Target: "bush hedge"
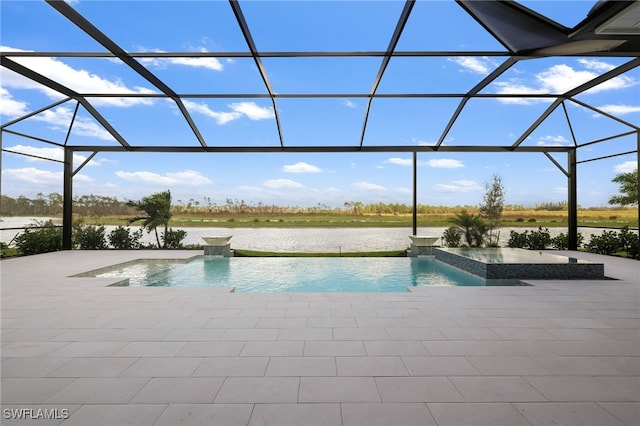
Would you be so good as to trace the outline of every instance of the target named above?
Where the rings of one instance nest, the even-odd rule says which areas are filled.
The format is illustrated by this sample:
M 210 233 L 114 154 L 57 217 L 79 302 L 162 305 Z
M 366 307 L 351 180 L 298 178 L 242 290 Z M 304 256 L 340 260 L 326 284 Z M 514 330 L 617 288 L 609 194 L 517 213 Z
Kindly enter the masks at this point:
M 142 227 L 132 232 L 128 227 L 118 226 L 107 235 L 105 226 L 88 225 L 78 221 L 73 227 L 73 244 L 74 248 L 85 250 L 120 249 L 139 249 L 146 248 L 153 249 L 156 245 L 144 245 L 141 241 L 143 233 Z M 52 221 L 43 222 L 35 221 L 15 238 L 16 254 L 21 255 L 29 255 L 62 250 L 62 229 L 54 225 Z M 179 249 L 184 248 L 183 241 L 187 235 L 187 231 L 169 229 L 166 234 L 161 236 L 168 249 Z
M 15 240 L 16 247 L 21 254 L 28 255 L 57 251 L 62 250 L 62 230 L 54 225 L 52 221 L 40 222 L 42 221 L 34 221 L 30 228 L 26 228 L 23 233 L 17 236 Z
M 628 227 L 624 227 L 618 232 L 610 230 L 605 230 L 599 235 L 591 235 L 590 241 L 583 247 L 588 251 L 594 253 L 608 255 L 625 254 L 628 258 L 640 259 L 640 239 L 637 232 L 630 231 Z M 558 250 L 566 250 L 568 247 L 568 235 L 561 233 L 552 239 L 548 229 L 540 227 L 535 231 L 530 231 L 526 230 L 521 233 L 515 231 L 511 231 L 507 246 L 513 248 L 521 248 L 533 250 L 541 250 L 551 248 Z M 578 241 L 578 248 L 582 247 L 584 239 L 582 234 L 578 233 L 577 237 Z

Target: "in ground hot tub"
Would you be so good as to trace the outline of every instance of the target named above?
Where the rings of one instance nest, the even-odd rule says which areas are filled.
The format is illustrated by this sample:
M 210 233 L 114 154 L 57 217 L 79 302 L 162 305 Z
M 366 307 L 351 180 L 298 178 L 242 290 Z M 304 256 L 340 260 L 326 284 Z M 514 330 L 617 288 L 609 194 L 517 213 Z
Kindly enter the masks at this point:
M 434 253 L 435 259 L 487 279 L 605 279 L 603 263 L 597 263 L 559 255 L 536 251 L 513 248 L 435 248 Z

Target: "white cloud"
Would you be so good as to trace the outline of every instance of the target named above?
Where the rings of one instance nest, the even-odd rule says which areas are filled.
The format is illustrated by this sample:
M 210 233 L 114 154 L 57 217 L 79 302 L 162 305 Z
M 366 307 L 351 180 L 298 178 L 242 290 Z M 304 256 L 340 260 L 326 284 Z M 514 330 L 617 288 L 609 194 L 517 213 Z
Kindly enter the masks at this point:
M 320 173 L 324 170 L 316 166 L 303 162 L 296 162 L 298 163 L 283 166 L 283 171 L 289 173 Z
M 614 170 L 616 174 L 624 173 L 628 173 L 633 171 L 637 169 L 638 165 L 637 161 L 625 161 L 624 163 L 618 164 L 614 166 Z
M 34 116 L 31 119 L 44 122 L 50 124 L 52 129 L 66 133 L 73 118 L 73 113 L 71 109 L 63 106 L 59 106 L 53 109 L 46 110 L 41 113 Z M 112 135 L 98 123 L 87 117 L 81 116 L 76 116 L 73 122 L 72 133 L 77 135 L 84 136 L 93 137 L 104 140 L 113 141 L 114 139 Z
M 217 124 L 223 125 L 229 122 L 240 118 L 242 114 L 235 112 L 220 112 L 212 110 L 207 104 L 203 103 L 198 103 L 191 101 L 187 100 L 183 100 L 184 105 L 188 110 L 192 112 L 196 112 L 216 120 Z
M 271 188 L 302 188 L 305 186 L 298 182 L 288 179 L 272 179 L 264 182 L 264 186 Z
M 217 58 L 207 57 L 205 58 L 169 58 L 169 62 L 173 64 L 177 64 L 182 65 L 199 68 L 204 68 L 216 71 L 220 71 L 224 68 L 222 64 Z
M 362 181 L 360 182 L 356 182 L 351 184 L 352 187 L 356 189 L 370 191 L 377 191 L 386 190 L 386 188 L 380 185 L 372 183 Z
M 263 107 L 259 106 L 254 102 L 240 102 L 238 103 L 233 103 L 229 105 L 232 110 L 236 112 L 246 116 L 252 120 L 257 120 L 270 119 L 275 117 L 272 107 Z
M 73 118 L 73 113 L 71 109 L 64 106 L 59 106 L 55 108 L 46 110 L 28 119 L 48 123 L 51 129 L 66 133 Z M 96 122 L 86 116 L 76 115 L 72 129 L 72 134 L 83 136 L 95 137 L 103 140 L 114 141 L 113 137 L 109 132 Z M 28 113 L 28 104 L 14 99 L 10 92 L 3 88 L 0 88 L 0 114 L 12 118 L 16 118 L 24 116 Z
M 431 167 L 438 168 L 461 168 L 465 167 L 463 162 L 458 160 L 452 159 L 434 159 L 427 161 L 427 165 Z
M 82 69 L 76 69 L 56 58 L 34 57 L 13 57 L 12 60 L 59 83 L 80 93 L 96 93 L 151 94 L 157 92 L 148 88 L 136 86 L 132 88 L 128 87 L 118 79 L 111 80 Z M 4 87 L 20 89 L 35 89 L 41 91 L 51 98 L 60 100 L 61 94 L 28 79 L 3 67 L 0 71 L 0 76 Z M 153 100 L 142 98 L 93 98 L 91 103 L 97 106 L 102 105 L 121 107 L 127 107 L 140 104 L 149 105 L 153 104 Z M 26 51 L 5 46 L 0 46 L 0 50 L 7 52 L 16 51 Z
M 484 75 L 488 74 L 496 66 L 486 57 L 451 57 L 447 59 L 463 67 L 466 71 Z
M 440 184 L 434 185 L 434 190 L 438 192 L 443 192 L 462 193 L 478 191 L 483 190 L 483 186 L 475 181 L 465 180 L 457 180 L 449 184 Z
M 561 135 L 549 135 L 540 137 L 537 143 L 538 146 L 566 146 L 570 144 L 570 141 Z
M 498 94 L 561 94 L 592 80 L 604 72 L 615 68 L 615 66 L 601 61 L 584 59 L 578 61 L 585 69 L 577 69 L 566 64 L 558 64 L 550 67 L 532 76 L 534 85 L 519 78 L 513 78 L 507 81 L 500 81 L 492 84 Z M 591 94 L 609 90 L 614 90 L 628 88 L 635 86 L 639 83 L 631 77 L 623 75 L 613 78 L 594 87 L 585 92 Z M 511 104 L 530 104 L 538 102 L 549 102 L 549 99 L 505 98 L 499 98 L 499 102 Z
M 160 58 L 139 58 L 141 63 L 163 69 L 167 67 L 167 65 L 180 65 L 198 68 L 203 68 L 215 71 L 219 71 L 223 70 L 223 66 L 219 59 L 214 57 L 185 57 L 177 58 L 173 57 L 169 58 L 162 57 Z M 159 49 L 147 49 L 142 46 L 137 49 L 143 52 L 164 53 L 166 52 Z M 196 50 L 205 53 L 209 51 L 205 48 L 201 47 Z
M 434 141 L 428 141 L 423 139 L 412 137 L 410 139 L 412 143 L 422 146 L 432 146 L 436 144 L 438 142 Z
M 392 157 L 394 158 L 390 158 L 385 162 L 402 166 L 412 166 L 414 161 L 410 158 L 402 158 Z
M 539 90 L 552 93 L 563 93 L 571 89 L 596 77 L 597 77 L 597 74 L 587 70 L 577 70 L 565 64 L 559 64 L 553 66 L 546 70 L 536 75 L 536 79 L 540 84 Z
M 0 114 L 10 118 L 17 118 L 26 115 L 28 112 L 28 104 L 24 102 L 13 99 L 13 96 L 4 88 L 0 86 Z
M 356 104 L 349 100 L 343 100 L 342 103 L 345 106 L 351 108 L 356 108 Z
M 63 172 L 53 172 L 39 169 L 32 167 L 26 167 L 28 168 L 8 169 L 3 171 L 3 177 L 10 180 L 36 185 L 56 185 L 61 183 L 63 179 Z M 75 182 L 91 182 L 94 180 L 84 174 L 76 174 L 73 178 Z
M 554 192 L 558 194 L 567 194 L 568 192 L 568 187 L 556 187 L 555 189 L 554 187 Z
M 615 66 L 611 64 L 596 60 L 583 58 L 578 60 L 579 63 L 585 66 L 585 68 L 591 69 L 602 72 L 606 72 L 611 70 L 615 68 Z
M 608 105 L 604 105 L 597 108 L 612 115 L 618 116 L 627 114 L 636 113 L 640 112 L 640 106 L 636 106 L 620 104 L 616 105 L 617 104 L 610 104 Z M 599 114 L 594 114 L 594 116 L 602 116 Z
M 259 106 L 253 102 L 247 102 L 233 103 L 228 105 L 232 111 L 214 111 L 206 103 L 199 103 L 188 100 L 183 100 L 185 107 L 192 112 L 196 112 L 216 120 L 217 124 L 223 125 L 227 123 L 241 118 L 243 115 L 252 120 L 259 120 L 272 118 L 275 116 L 272 108 Z
M 6 149 L 11 151 L 46 158 L 59 161 L 64 161 L 64 152 L 63 148 L 55 147 L 37 147 L 21 145 L 17 145 L 13 146 L 7 146 Z M 75 153 L 74 154 L 73 159 L 74 165 L 78 166 L 84 162 L 88 157 Z M 44 162 L 47 160 L 26 156 L 22 156 L 26 161 L 33 162 Z M 92 159 L 86 166 L 96 166 L 100 164 L 99 160 Z
M 114 174 L 120 178 L 127 181 L 138 182 L 160 185 L 171 185 L 194 186 L 209 184 L 213 183 L 210 179 L 204 176 L 199 172 L 191 170 L 187 170 L 180 172 L 169 172 L 164 175 L 146 171 L 128 172 L 122 171 L 118 171 Z
M 405 158 L 393 157 L 386 160 L 385 159 L 385 163 L 389 163 L 402 166 L 408 167 L 412 167 L 413 165 L 413 159 L 409 158 Z M 417 165 L 419 166 L 423 166 L 429 164 L 426 162 L 418 160 Z M 382 168 L 384 167 L 380 167 L 378 168 Z
M 79 174 L 74 175 L 73 177 L 73 181 L 76 183 L 82 182 L 83 183 L 91 183 L 95 181 L 90 177 L 86 175 L 78 173 Z
M 25 168 L 11 169 L 3 170 L 3 177 L 9 179 L 38 185 L 49 184 L 52 182 L 61 182 L 63 178 L 63 172 L 52 172 L 30 167 Z

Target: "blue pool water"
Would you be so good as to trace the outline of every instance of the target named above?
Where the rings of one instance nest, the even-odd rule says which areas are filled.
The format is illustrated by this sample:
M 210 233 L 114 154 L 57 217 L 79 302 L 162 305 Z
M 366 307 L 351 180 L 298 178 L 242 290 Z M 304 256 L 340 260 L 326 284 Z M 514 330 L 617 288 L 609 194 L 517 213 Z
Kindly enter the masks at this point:
M 123 278 L 123 285 L 134 286 L 161 286 L 182 287 L 205 286 L 234 287 L 236 292 L 407 292 L 407 287 L 424 286 L 487 286 L 487 281 L 469 274 L 430 258 L 335 258 L 293 257 L 229 258 L 200 256 L 187 261 L 168 261 L 148 260 L 138 261 L 83 275 L 107 278 Z

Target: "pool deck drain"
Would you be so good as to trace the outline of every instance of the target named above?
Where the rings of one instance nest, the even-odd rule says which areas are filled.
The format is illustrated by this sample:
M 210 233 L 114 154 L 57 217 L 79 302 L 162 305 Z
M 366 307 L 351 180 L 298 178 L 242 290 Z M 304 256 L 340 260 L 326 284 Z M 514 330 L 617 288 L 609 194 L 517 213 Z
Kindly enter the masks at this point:
M 567 253 L 577 258 L 604 262 L 606 275 L 617 280 L 540 280 L 524 287 L 426 287 L 407 293 L 311 293 L 233 294 L 210 288 L 121 288 L 104 286 L 108 280 L 68 277 L 74 274 L 140 258 L 189 258 L 191 251 L 99 252 L 74 250 L 0 261 L 2 300 L 2 424 L 30 424 L 8 416 L 48 409 L 59 417 L 45 424 L 80 425 L 249 424 L 410 424 L 637 425 L 640 418 L 640 262 L 576 252 Z

